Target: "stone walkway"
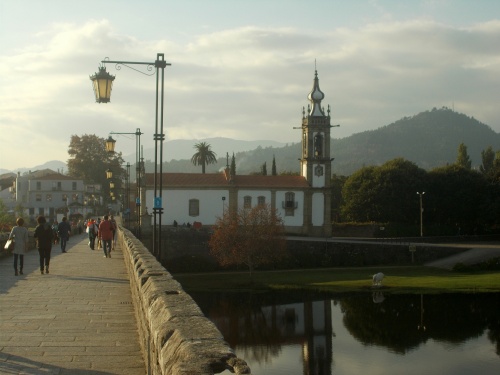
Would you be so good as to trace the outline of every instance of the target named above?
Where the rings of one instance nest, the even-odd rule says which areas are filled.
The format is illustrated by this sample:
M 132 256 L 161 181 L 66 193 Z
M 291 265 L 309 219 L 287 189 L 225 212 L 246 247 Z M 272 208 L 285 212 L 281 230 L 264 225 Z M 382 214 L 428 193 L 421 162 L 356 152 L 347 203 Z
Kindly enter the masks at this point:
M 58 245 L 53 248 L 49 274 L 42 275 L 39 270 L 39 259 L 37 250 L 30 250 L 25 257 L 24 275 L 14 276 L 13 257 L 8 257 L 0 260 L 0 374 L 42 374 L 103 375 L 107 374 L 134 375 L 147 373 L 140 348 L 128 277 L 120 248 L 113 251 L 111 259 L 104 258 L 102 250 L 90 251 L 84 234 L 71 237 L 67 249 L 68 253 L 62 253 Z

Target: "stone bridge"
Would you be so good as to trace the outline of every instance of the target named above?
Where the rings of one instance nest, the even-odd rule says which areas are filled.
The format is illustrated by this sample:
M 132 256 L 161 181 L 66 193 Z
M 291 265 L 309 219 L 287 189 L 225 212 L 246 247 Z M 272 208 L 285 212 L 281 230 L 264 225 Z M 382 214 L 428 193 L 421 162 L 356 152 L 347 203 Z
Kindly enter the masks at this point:
M 17 374 L 70 374 L 74 375 L 137 374 L 215 374 L 223 372 L 250 374 L 250 370 L 245 361 L 237 358 L 213 323 L 205 317 L 197 305 L 176 280 L 158 263 L 153 255 L 127 230 L 120 226 L 111 260 L 103 257 L 102 250 L 91 251 L 87 245 L 86 234 L 72 236 L 68 245 L 68 253 L 62 253 L 57 245 L 53 247 L 49 274 L 40 274 L 37 250 L 31 250 L 25 255 L 23 275 L 14 276 L 12 256 L 0 259 L 0 373 Z

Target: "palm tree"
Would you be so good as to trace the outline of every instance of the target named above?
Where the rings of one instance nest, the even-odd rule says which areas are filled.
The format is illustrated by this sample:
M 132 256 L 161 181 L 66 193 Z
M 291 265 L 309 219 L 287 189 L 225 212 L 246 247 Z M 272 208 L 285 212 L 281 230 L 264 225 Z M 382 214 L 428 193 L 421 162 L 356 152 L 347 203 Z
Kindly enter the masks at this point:
M 211 150 L 211 146 L 205 142 L 201 142 L 194 145 L 194 148 L 198 151 L 192 156 L 191 161 L 195 165 L 202 165 L 202 173 L 205 174 L 205 166 L 209 164 L 214 164 L 217 162 L 216 153 Z

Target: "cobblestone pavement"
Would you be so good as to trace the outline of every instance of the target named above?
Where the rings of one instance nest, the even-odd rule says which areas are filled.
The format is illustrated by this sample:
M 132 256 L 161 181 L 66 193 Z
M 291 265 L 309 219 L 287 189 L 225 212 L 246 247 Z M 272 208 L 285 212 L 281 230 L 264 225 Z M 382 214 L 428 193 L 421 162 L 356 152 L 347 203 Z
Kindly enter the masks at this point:
M 70 238 L 66 253 L 61 253 L 59 246 L 53 246 L 49 274 L 40 274 L 38 250 L 30 250 L 25 257 L 24 275 L 15 276 L 12 256 L 0 260 L 0 374 L 42 374 L 103 375 L 108 374 L 133 375 L 146 373 L 145 366 L 140 347 L 128 278 L 120 248 L 111 251 L 112 258 L 104 258 L 102 250 L 90 250 L 85 235 L 77 235 Z

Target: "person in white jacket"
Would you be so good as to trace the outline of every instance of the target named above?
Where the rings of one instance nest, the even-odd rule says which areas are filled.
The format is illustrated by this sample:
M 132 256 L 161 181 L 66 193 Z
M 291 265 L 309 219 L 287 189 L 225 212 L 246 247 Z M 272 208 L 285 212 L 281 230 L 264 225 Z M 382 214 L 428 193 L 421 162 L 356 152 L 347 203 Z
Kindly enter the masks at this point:
M 24 219 L 19 217 L 16 221 L 17 226 L 13 227 L 11 232 L 9 235 L 9 239 L 14 239 L 15 244 L 13 252 L 14 256 L 14 262 L 15 276 L 17 276 L 20 272 L 21 276 L 23 274 L 24 258 L 24 254 L 28 251 L 29 241 L 28 229 L 24 225 Z M 18 272 L 18 260 L 19 258 L 20 268 Z

